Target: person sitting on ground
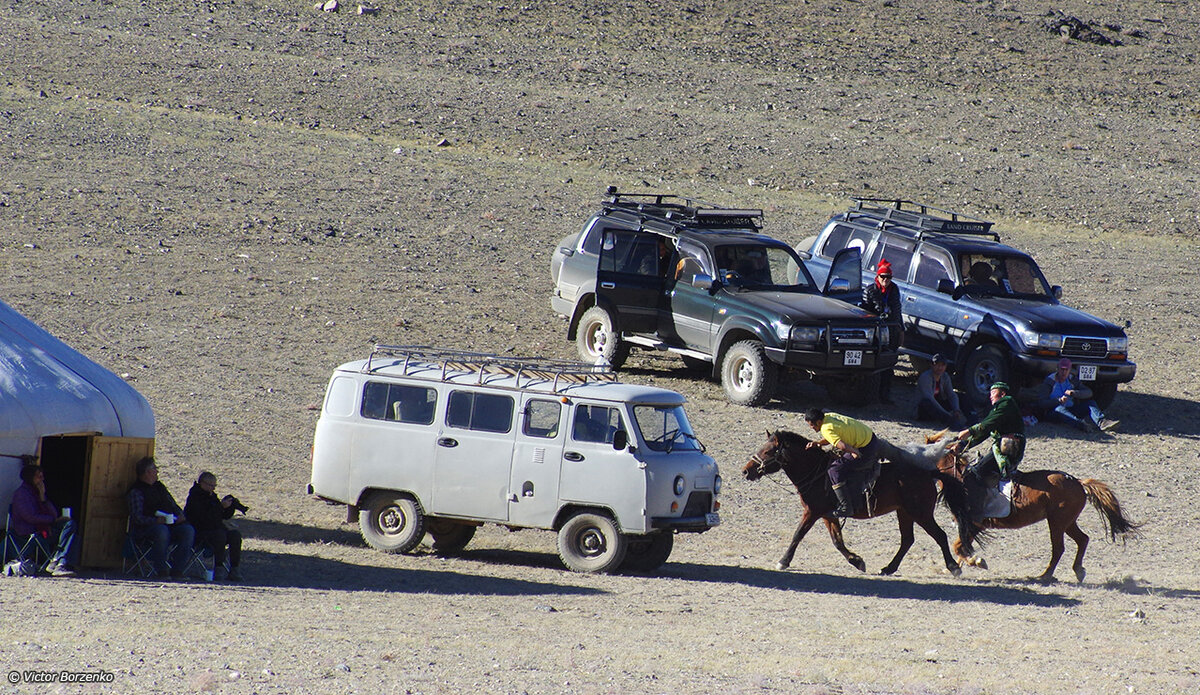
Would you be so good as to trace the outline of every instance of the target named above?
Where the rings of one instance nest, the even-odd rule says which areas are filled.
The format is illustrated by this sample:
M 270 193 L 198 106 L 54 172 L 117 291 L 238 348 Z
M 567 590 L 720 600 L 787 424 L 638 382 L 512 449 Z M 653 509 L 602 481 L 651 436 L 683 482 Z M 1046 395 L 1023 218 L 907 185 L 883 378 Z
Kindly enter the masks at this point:
M 805 412 L 804 419 L 822 438 L 809 443 L 809 448 L 828 444 L 832 445 L 837 455 L 829 466 L 828 473 L 838 505 L 833 514 L 842 517 L 854 516 L 855 511 L 852 492 L 846 485 L 853 473 L 869 471 L 877 462 L 879 454 L 879 440 L 867 425 L 851 417 L 832 412 L 826 412 L 819 408 L 811 408 Z
M 127 495 L 132 533 L 136 543 L 149 542 L 152 546 L 150 558 L 157 575 L 162 577 L 181 578 L 192 551 L 195 532 L 193 527 L 185 520 L 183 511 L 163 484 L 158 479 L 158 469 L 154 457 L 141 458 L 136 465 L 137 482 L 133 485 Z M 168 564 L 168 546 L 173 543 L 176 548 Z
M 1045 378 L 1042 386 L 1044 394 L 1038 403 L 1046 420 L 1071 425 L 1085 432 L 1112 431 L 1119 425 L 1119 421 L 1106 418 L 1097 404 L 1091 397 L 1091 390 L 1081 386 L 1071 375 L 1072 363 L 1070 359 L 1065 357 L 1060 360 L 1056 371 Z
M 196 546 L 207 546 L 212 550 L 214 561 L 213 579 L 240 581 L 242 577 L 240 567 L 242 536 L 239 530 L 227 526 L 226 521 L 233 516 L 239 504 L 236 498 L 229 494 L 219 498 L 215 492 L 217 478 L 213 473 L 206 471 L 201 473 L 189 492 L 184 511 L 186 517 L 196 530 Z M 225 563 L 228 557 L 228 571 Z
M 947 365 L 944 357 L 940 353 L 933 355 L 930 369 L 924 371 L 917 377 L 917 387 L 919 395 L 916 417 L 918 421 L 936 421 L 948 426 L 962 427 L 967 420 L 960 406 L 959 399 L 953 388 L 951 378 L 947 371 Z
M 71 574 L 74 570 L 72 564 L 76 527 L 74 520 L 61 515 L 58 509 L 46 496 L 44 469 L 38 465 L 25 465 L 20 472 L 22 483 L 13 494 L 11 504 L 11 533 L 21 546 L 31 537 L 38 548 L 49 560 L 43 571 L 47 574 L 58 576 Z

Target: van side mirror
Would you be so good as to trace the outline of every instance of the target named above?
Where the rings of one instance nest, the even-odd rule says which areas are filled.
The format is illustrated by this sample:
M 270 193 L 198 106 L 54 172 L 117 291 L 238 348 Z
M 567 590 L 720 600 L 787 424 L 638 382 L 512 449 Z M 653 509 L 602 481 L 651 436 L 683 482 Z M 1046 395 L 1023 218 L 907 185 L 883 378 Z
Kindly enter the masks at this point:
M 622 450 L 626 448 L 628 444 L 628 434 L 625 430 L 621 429 L 614 432 L 613 435 L 612 445 L 615 450 Z

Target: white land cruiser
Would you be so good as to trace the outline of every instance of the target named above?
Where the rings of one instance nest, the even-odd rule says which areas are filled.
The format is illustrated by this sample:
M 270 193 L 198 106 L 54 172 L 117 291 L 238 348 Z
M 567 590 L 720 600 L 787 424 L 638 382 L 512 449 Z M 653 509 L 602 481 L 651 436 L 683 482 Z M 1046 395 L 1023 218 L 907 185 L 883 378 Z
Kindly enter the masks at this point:
M 609 370 L 584 365 L 414 346 L 376 346 L 369 358 L 340 365 L 331 377 L 315 432 L 309 492 L 328 502 L 349 505 L 349 521 L 357 520 L 366 543 L 383 552 L 411 552 L 429 532 L 435 552 L 462 550 L 482 523 L 556 530 L 560 558 L 569 569 L 581 572 L 650 571 L 669 558 L 675 532 L 703 532 L 718 524 L 721 480 L 715 460 L 705 454 L 684 413 L 684 396 L 664 389 L 620 383 Z

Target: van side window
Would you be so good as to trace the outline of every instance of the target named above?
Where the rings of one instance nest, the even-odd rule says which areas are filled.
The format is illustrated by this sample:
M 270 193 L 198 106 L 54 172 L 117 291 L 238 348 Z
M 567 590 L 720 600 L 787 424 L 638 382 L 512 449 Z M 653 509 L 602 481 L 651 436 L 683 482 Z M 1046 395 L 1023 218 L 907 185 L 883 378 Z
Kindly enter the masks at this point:
M 436 389 L 422 387 L 376 382 L 368 382 L 364 388 L 362 404 L 360 411 L 364 418 L 428 425 L 433 422 L 437 399 Z
M 558 401 L 540 400 L 531 400 L 526 404 L 525 413 L 525 420 L 522 431 L 527 436 L 551 439 L 557 437 L 561 415 L 561 405 Z
M 514 401 L 510 396 L 462 391 L 455 391 L 450 394 L 446 419 L 446 424 L 451 427 L 481 431 L 504 433 L 511 430 Z
M 605 443 L 611 443 L 615 432 L 623 429 L 620 413 L 616 408 L 582 404 L 576 406 L 572 434 L 574 441 Z

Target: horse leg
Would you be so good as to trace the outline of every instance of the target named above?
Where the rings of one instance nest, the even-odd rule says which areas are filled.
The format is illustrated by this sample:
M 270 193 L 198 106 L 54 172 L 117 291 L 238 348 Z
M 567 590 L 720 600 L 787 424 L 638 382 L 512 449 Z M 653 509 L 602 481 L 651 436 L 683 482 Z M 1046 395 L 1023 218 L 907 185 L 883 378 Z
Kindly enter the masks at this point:
M 832 540 L 835 546 L 852 566 L 861 571 L 865 571 L 865 563 L 861 557 L 848 549 L 844 542 L 841 524 L 827 517 L 824 520 L 829 531 Z
M 818 517 L 815 516 L 806 508 L 799 524 L 785 553 L 777 564 L 777 569 L 781 570 L 786 569 L 790 566 L 799 543 L 814 524 Z M 825 523 L 829 524 L 828 519 Z
M 1070 526 L 1066 529 L 1066 533 L 1077 543 L 1077 551 L 1073 567 L 1078 582 L 1083 583 L 1086 571 L 1083 565 L 1083 558 L 1090 539 L 1088 535 L 1079 528 L 1077 522 L 1073 521 Z
M 989 569 L 985 559 L 976 555 L 972 555 L 968 556 L 963 550 L 963 545 L 961 539 L 955 538 L 951 545 L 954 554 L 959 560 L 959 566 L 964 565 L 976 567 L 982 569 Z
M 960 576 L 962 571 L 960 564 L 951 552 L 947 535 L 936 522 L 935 518 L 931 515 L 919 517 L 916 521 L 929 536 L 934 539 L 943 554 L 943 558 L 947 569 L 953 576 Z M 910 536 L 912 532 L 910 523 Z
M 900 535 L 900 545 L 891 562 L 881 570 L 881 575 L 891 575 L 896 572 L 904 557 L 914 542 L 913 519 L 904 509 L 896 509 L 896 513 Z
M 1062 524 L 1051 518 L 1048 522 L 1050 532 L 1051 546 L 1051 559 L 1046 569 L 1043 574 L 1037 577 L 1038 581 L 1048 583 L 1056 581 L 1054 573 L 1064 551 L 1064 529 Z

